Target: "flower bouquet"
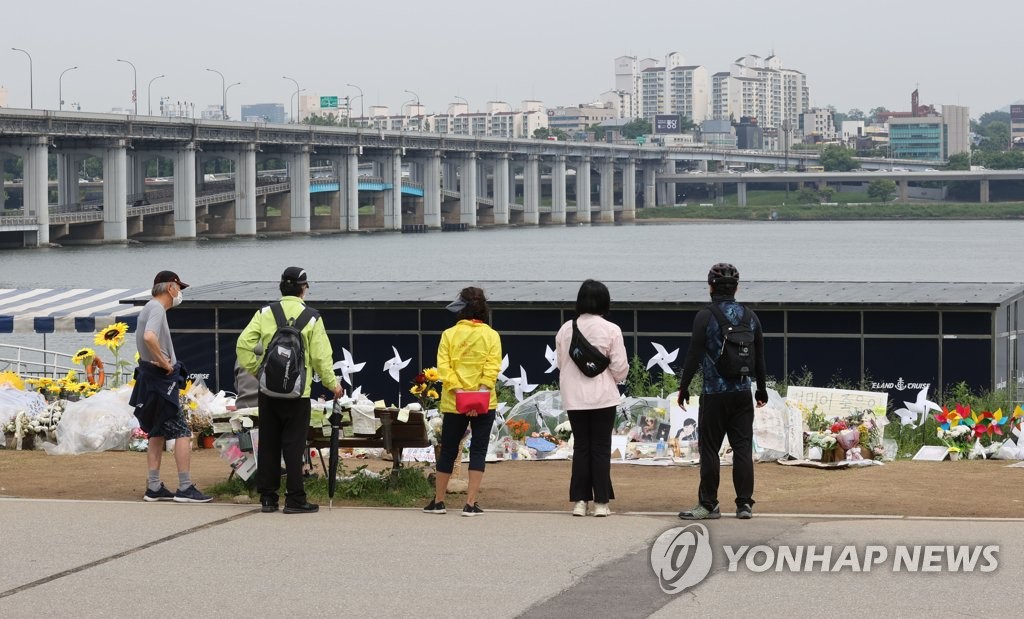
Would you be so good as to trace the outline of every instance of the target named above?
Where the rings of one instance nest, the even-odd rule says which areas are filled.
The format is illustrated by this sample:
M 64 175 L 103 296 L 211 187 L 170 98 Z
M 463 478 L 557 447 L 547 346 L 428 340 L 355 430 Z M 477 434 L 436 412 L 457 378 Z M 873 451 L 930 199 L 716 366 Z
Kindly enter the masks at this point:
M 861 436 L 859 431 L 855 428 L 847 428 L 839 431 L 836 436 L 836 440 L 840 447 L 845 451 L 846 455 L 845 459 L 850 461 L 863 460 L 860 449 L 860 442 Z
M 116 388 L 121 386 L 122 378 L 126 375 L 130 362 L 120 358 L 119 352 L 125 341 L 125 335 L 128 330 L 128 325 L 123 322 L 116 322 L 97 332 L 93 342 L 98 346 L 104 346 L 110 351 L 114 358 L 112 377 L 112 386 Z M 85 351 L 92 352 L 84 348 L 79 354 Z M 85 359 L 79 358 L 80 363 Z
M 421 370 L 412 381 L 412 386 L 408 391 L 416 397 L 423 410 L 437 409 L 440 396 L 441 386 L 439 373 L 435 367 L 432 367 Z
M 530 423 L 522 419 L 513 419 L 505 422 L 505 425 L 508 430 L 510 435 L 515 442 L 522 442 L 525 438 L 526 434 L 530 431 Z

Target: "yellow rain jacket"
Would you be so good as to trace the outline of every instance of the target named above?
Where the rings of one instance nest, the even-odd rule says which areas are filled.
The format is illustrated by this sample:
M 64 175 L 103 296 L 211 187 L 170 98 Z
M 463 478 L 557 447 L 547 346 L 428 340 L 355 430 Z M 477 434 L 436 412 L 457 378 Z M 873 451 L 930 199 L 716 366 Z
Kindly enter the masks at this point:
M 322 318 L 314 318 L 302 330 L 307 378 L 302 398 L 310 397 L 313 371 L 321 378 L 322 384 L 327 390 L 333 390 L 337 382 L 333 369 L 333 351 L 324 326 Z M 261 342 L 263 351 L 267 350 L 270 341 L 278 329 L 272 310 L 267 306 L 257 311 L 237 340 L 236 355 L 239 365 L 251 374 L 256 375 L 262 361 L 262 356 L 258 357 L 253 353 L 257 342 Z M 296 319 L 305 307 L 305 303 L 301 298 L 294 296 L 285 296 L 280 299 L 285 317 L 290 320 Z
M 485 323 L 472 320 L 460 320 L 457 324 L 442 333 L 437 356 L 437 367 L 443 386 L 439 410 L 443 413 L 456 413 L 454 389 L 478 390 L 482 384 L 490 390 L 489 409 L 495 409 L 497 405 L 495 386 L 500 369 L 502 356 L 500 337 L 497 332 Z

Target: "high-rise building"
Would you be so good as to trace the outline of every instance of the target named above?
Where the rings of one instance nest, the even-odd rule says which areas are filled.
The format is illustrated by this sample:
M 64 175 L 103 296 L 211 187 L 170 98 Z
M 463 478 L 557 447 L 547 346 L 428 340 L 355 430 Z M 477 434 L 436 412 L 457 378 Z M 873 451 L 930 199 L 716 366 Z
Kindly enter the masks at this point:
M 728 72 L 715 73 L 712 77 L 711 92 L 711 117 L 717 119 L 737 119 L 744 116 L 756 117 L 761 127 L 768 128 L 780 127 L 784 121 L 792 127 L 798 127 L 800 115 L 809 108 L 809 88 L 806 77 L 802 72 L 782 67 L 781 59 L 774 55 L 763 58 L 752 54 L 738 58 Z
M 970 152 L 970 125 L 969 110 L 968 106 L 952 105 L 942 105 L 942 114 L 945 131 L 944 159 L 948 159 L 952 155 Z
M 685 65 L 683 54 L 672 52 L 666 56 L 664 64 L 659 64 L 653 59 L 638 60 L 634 57 L 620 57 L 615 60 L 616 78 L 615 93 L 634 93 L 632 101 L 627 101 L 626 96 L 620 96 L 621 117 L 640 117 L 652 122 L 658 114 L 678 114 L 699 123 L 708 117 L 709 93 L 710 88 L 707 68 L 697 65 Z M 602 96 L 605 101 L 609 93 Z
M 282 124 L 286 122 L 286 116 L 285 105 L 278 103 L 266 103 L 262 104 L 247 104 L 241 106 L 241 117 L 243 121 L 252 122 L 264 122 Z
M 1010 136 L 1012 148 L 1017 149 L 1024 149 L 1024 104 L 1017 104 L 1010 105 L 1010 126 L 1011 136 Z

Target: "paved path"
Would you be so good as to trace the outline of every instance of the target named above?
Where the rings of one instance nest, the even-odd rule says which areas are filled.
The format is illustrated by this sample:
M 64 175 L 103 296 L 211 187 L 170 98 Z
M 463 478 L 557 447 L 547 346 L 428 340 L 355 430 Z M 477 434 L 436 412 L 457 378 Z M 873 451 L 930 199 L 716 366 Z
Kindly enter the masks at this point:
M 431 617 L 676 617 L 697 612 L 704 616 L 818 617 L 844 613 L 931 618 L 961 613 L 977 616 L 1016 616 L 1019 603 L 1019 574 L 1024 564 L 1023 521 L 856 518 L 759 515 L 749 522 L 727 517 L 707 524 L 715 562 L 702 583 L 677 595 L 663 594 L 648 558 L 652 542 L 668 529 L 685 525 L 672 514 L 616 514 L 609 518 L 572 518 L 566 513 L 490 512 L 478 518 L 426 515 L 415 510 L 338 508 L 313 515 L 262 514 L 251 506 L 195 505 L 0 499 L 0 617 L 68 616 L 85 617 L 137 616 L 159 607 L 161 616 L 243 616 L 356 614 Z M 833 545 L 837 554 L 845 544 L 893 546 L 900 544 L 999 544 L 998 567 L 993 573 L 892 573 L 892 561 L 865 574 L 846 569 L 839 573 L 752 573 L 741 559 L 738 570 L 730 574 L 724 545 L 779 546 L 800 544 Z

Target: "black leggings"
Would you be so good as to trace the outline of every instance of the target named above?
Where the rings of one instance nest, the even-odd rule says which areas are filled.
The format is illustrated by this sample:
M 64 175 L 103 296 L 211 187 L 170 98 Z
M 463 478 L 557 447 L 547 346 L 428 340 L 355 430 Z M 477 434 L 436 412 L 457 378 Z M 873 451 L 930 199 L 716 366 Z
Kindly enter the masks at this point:
M 490 439 L 490 433 L 495 417 L 495 411 L 491 410 L 486 414 L 473 417 L 464 414 L 452 413 L 442 413 L 441 450 L 440 459 L 436 466 L 436 470 L 441 473 L 452 473 L 456 457 L 462 457 L 458 452 L 459 444 L 465 435 L 467 427 L 471 427 L 470 457 L 469 470 L 474 471 L 484 471 L 488 444 Z

